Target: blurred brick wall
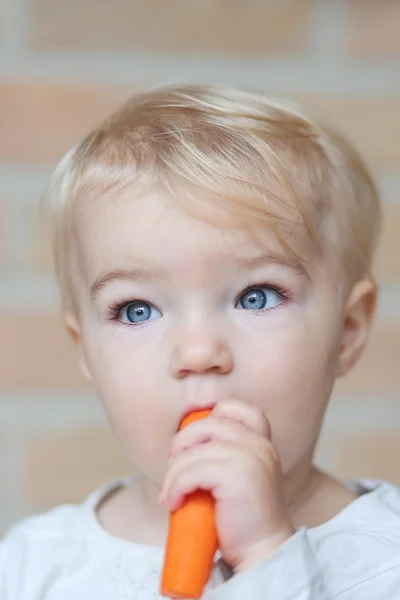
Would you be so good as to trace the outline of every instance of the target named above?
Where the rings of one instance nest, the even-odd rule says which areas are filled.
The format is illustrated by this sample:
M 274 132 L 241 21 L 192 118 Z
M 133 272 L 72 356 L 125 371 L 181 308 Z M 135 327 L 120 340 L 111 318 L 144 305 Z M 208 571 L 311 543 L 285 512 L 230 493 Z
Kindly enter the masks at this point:
M 330 409 L 318 454 L 319 463 L 345 477 L 369 475 L 400 481 L 398 458 L 400 454 L 400 142 L 400 2 L 377 1 L 305 0 L 145 0 L 0 0 L 0 507 L 0 534 L 15 519 L 63 501 L 78 501 L 101 481 L 128 473 L 129 466 L 107 428 L 98 403 L 77 372 L 73 350 L 58 321 L 58 295 L 51 268 L 48 247 L 37 214 L 37 202 L 46 177 L 62 152 L 133 90 L 143 85 L 186 79 L 244 84 L 264 88 L 271 94 L 288 95 L 318 108 L 345 130 L 363 152 L 377 175 L 385 205 L 385 232 L 376 270 L 382 287 L 379 316 L 369 348 L 360 365 L 338 387 Z

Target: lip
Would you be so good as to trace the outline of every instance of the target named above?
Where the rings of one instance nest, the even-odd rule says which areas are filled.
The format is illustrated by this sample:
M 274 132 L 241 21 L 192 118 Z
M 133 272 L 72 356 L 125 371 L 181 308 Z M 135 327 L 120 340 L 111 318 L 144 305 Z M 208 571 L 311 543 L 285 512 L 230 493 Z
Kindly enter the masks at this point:
M 216 402 L 211 403 L 202 405 L 194 404 L 188 405 L 182 413 L 181 413 L 178 425 L 178 430 L 182 422 L 187 416 L 193 412 L 197 411 L 208 410 L 212 410 L 216 404 Z

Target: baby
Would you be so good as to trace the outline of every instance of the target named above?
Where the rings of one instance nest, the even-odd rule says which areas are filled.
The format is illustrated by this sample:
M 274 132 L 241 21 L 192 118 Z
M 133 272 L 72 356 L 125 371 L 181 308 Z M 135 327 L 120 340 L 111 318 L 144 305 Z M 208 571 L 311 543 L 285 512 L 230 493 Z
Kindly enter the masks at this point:
M 170 515 L 194 489 L 208 490 L 215 499 L 215 519 L 219 544 L 204 600 L 392 600 L 400 598 L 400 492 L 393 484 L 365 479 L 343 483 L 314 466 L 313 456 L 334 381 L 349 372 L 364 350 L 374 315 L 377 291 L 371 268 L 380 228 L 380 208 L 376 190 L 362 159 L 341 135 L 301 111 L 298 107 L 243 90 L 207 85 L 163 86 L 134 96 L 65 156 L 53 175 L 46 196 L 53 227 L 57 269 L 61 287 L 63 319 L 77 346 L 82 373 L 93 383 L 117 439 L 140 475 L 105 484 L 79 506 L 66 505 L 28 519 L 11 530 L 0 546 L 1 600 L 154 600 L 160 598 L 160 580 Z M 212 408 L 210 416 L 179 431 L 180 422 L 190 411 Z

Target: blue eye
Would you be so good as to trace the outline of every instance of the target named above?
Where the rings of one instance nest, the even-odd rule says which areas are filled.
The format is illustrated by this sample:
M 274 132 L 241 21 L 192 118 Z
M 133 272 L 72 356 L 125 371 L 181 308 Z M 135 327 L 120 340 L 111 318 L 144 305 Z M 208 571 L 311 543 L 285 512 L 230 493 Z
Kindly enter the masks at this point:
M 268 287 L 254 287 L 245 291 L 238 300 L 236 307 L 245 310 L 253 310 L 255 311 L 272 309 L 283 302 L 283 296 L 277 291 Z
M 140 301 L 136 301 L 128 304 L 120 310 L 120 319 L 121 321 L 133 324 L 143 323 L 144 322 L 156 318 L 162 314 L 150 304 L 146 302 Z

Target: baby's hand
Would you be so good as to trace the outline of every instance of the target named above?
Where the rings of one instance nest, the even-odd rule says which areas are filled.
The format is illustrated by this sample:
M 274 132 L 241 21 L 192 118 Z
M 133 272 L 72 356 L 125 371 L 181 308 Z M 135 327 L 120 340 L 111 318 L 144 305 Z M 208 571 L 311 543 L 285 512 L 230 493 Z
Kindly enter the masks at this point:
M 285 507 L 282 489 L 282 478 L 279 458 L 270 440 L 270 424 L 258 407 L 234 400 L 226 400 L 217 404 L 208 418 L 191 423 L 176 434 L 171 447 L 170 459 L 161 490 L 159 499 L 170 511 L 179 508 L 186 495 L 197 489 L 210 490 L 216 502 L 216 524 L 222 557 L 237 573 L 247 569 L 257 562 L 266 558 L 295 532 Z

